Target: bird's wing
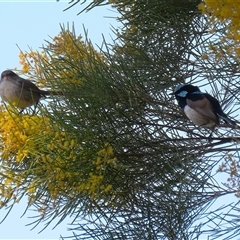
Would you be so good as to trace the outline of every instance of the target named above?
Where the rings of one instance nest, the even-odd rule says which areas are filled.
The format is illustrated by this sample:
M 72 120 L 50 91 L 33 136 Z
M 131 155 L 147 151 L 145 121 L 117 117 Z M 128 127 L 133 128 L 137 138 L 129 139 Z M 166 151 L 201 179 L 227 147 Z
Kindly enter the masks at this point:
M 219 121 L 217 116 L 214 112 L 213 108 L 209 100 L 205 97 L 204 96 L 201 100 L 197 100 L 195 101 L 188 99 L 186 101 L 188 106 L 193 109 L 197 112 L 209 119 L 218 124 Z
M 29 80 L 27 80 L 18 76 L 15 79 L 14 83 L 18 85 L 20 87 L 28 91 L 41 94 L 43 93 L 43 91 L 39 89 L 36 85 Z
M 223 111 L 217 99 L 206 93 L 205 96 L 212 104 L 212 106 L 217 115 L 221 118 L 227 123 L 231 125 L 236 125 L 236 122 L 230 119 L 229 118 Z

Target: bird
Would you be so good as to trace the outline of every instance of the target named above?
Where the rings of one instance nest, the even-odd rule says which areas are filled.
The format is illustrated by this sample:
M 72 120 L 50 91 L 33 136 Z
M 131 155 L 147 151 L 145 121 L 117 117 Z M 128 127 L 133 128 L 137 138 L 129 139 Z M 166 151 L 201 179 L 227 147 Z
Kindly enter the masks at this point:
M 6 70 L 1 73 L 0 88 L 0 95 L 3 101 L 5 101 L 16 107 L 20 108 L 22 113 L 24 109 L 33 105 L 37 106 L 37 105 L 39 101 L 42 97 L 46 97 L 48 95 L 52 95 L 53 92 L 42 90 L 37 87 L 34 83 L 19 76 L 17 74 L 10 70 Z
M 174 91 L 174 94 L 178 102 L 178 105 L 182 108 L 186 115 L 195 125 L 213 129 L 218 125 L 220 125 L 220 120 L 222 120 L 226 123 L 232 126 L 237 127 L 236 122 L 230 119 L 223 111 L 218 100 L 209 94 L 208 93 L 204 93 L 200 91 L 199 87 L 188 84 L 181 84 L 177 86 Z

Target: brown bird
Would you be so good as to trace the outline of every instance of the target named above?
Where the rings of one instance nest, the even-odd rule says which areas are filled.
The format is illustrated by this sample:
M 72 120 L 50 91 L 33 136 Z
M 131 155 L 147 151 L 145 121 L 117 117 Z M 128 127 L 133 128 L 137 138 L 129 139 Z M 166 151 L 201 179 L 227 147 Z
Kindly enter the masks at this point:
M 3 101 L 6 101 L 15 106 L 21 109 L 20 113 L 21 112 L 27 107 L 34 105 L 36 106 L 38 103 L 41 97 L 44 97 L 48 95 L 52 95 L 52 94 L 56 95 L 56 93 L 39 89 L 34 83 L 19 76 L 12 71 L 10 70 L 6 70 L 1 73 L 0 87 L 0 96 L 2 97 Z

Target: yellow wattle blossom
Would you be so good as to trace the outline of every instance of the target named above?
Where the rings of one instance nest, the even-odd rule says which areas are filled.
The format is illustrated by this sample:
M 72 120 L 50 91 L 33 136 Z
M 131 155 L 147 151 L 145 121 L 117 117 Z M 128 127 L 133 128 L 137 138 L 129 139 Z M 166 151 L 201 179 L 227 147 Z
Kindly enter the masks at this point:
M 106 143 L 101 150 L 96 151 L 95 160 L 87 157 L 89 155 L 88 150 L 83 148 L 76 137 L 68 134 L 49 118 L 35 115 L 20 115 L 9 108 L 7 112 L 2 106 L 0 113 L 0 119 L 1 139 L 0 143 L 1 153 L 1 162 L 2 170 L 0 174 L 1 183 L 0 186 L 0 200 L 4 206 L 4 199 L 10 199 L 14 197 L 16 203 L 18 200 L 19 189 L 27 192 L 30 197 L 28 202 L 32 204 L 40 194 L 44 199 L 50 197 L 53 202 L 58 202 L 60 198 L 81 194 L 85 194 L 96 200 L 101 199 L 108 196 L 113 189 L 112 184 L 107 180 L 109 176 L 104 173 L 109 168 L 116 168 L 116 160 L 112 146 Z
M 72 131 L 70 124 L 58 124 L 52 114 L 51 103 L 48 105 L 48 109 L 40 110 L 37 115 L 19 114 L 16 110 L 9 107 L 6 112 L 5 107 L 0 107 L 0 141 L 1 155 L 0 162 L 2 169 L 0 173 L 0 203 L 2 207 L 10 200 L 18 201 L 23 193 L 28 195 L 29 199 L 29 204 L 34 204 L 38 203 L 39 210 L 43 216 L 51 209 L 56 208 L 62 200 L 67 201 L 71 199 L 82 197 L 86 199 L 92 199 L 97 202 L 117 194 L 111 175 L 118 166 L 117 158 L 114 151 L 114 147 L 109 143 L 104 143 L 97 141 L 92 144 L 91 140 L 89 136 L 81 137 L 81 130 L 74 126 Z M 30 78 L 34 80 L 42 87 L 58 90 L 58 83 L 60 87 L 73 84 L 72 90 L 75 86 L 81 88 L 84 81 L 87 81 L 85 71 L 92 70 L 98 66 L 96 63 L 107 60 L 101 54 L 94 50 L 91 44 L 87 44 L 83 42 L 81 37 L 77 37 L 68 31 L 62 31 L 59 35 L 52 39 L 52 43 L 48 43 L 41 53 L 32 50 L 28 53 L 20 52 L 20 62 L 22 66 L 22 71 Z M 64 115 L 62 121 L 64 121 L 64 116 L 71 116 L 66 108 L 66 113 L 57 107 L 56 114 Z M 57 104 L 65 106 L 66 100 L 61 96 L 56 100 Z M 83 118 L 78 120 L 83 122 L 87 120 Z M 75 67 L 81 65 L 81 67 Z
M 79 74 L 79 69 L 72 66 L 78 66 L 78 64 L 82 64 L 82 65 L 86 70 L 92 68 L 96 67 L 95 61 L 96 62 L 106 61 L 105 57 L 94 49 L 90 43 L 87 44 L 83 41 L 81 36 L 77 36 L 73 33 L 68 30 L 63 30 L 57 36 L 53 38 L 51 43 L 50 43 L 45 47 L 43 47 L 43 51 L 39 52 L 35 51 L 32 51 L 24 53 L 21 50 L 19 55 L 20 61 L 21 66 L 22 64 L 22 72 L 27 74 L 29 78 L 36 80 L 36 81 L 40 87 L 48 87 L 57 86 L 59 82 L 62 84 L 67 82 L 76 85 L 81 85 L 85 79 L 83 74 Z M 50 84 L 46 82 L 46 73 L 52 79 Z M 91 56 L 91 59 L 88 57 Z
M 234 57 L 239 58 L 238 48 L 240 41 L 240 0 L 233 1 L 231 0 L 204 0 L 198 7 L 200 11 L 208 16 L 209 21 L 208 23 L 212 30 L 216 31 L 216 26 L 218 25 L 225 28 L 224 34 L 220 40 L 223 44 L 220 48 L 215 46 L 215 49 L 210 49 L 212 50 L 212 54 L 217 53 L 218 55 L 216 58 L 221 58 L 218 53 L 222 47 L 227 53 L 231 52 L 231 56 Z
M 29 78 L 30 76 L 31 78 L 36 75 L 41 76 L 41 70 L 39 66 L 39 63 L 40 59 L 44 59 L 46 61 L 48 60 L 44 52 L 40 53 L 34 52 L 32 51 L 28 53 L 24 53 L 21 51 L 20 50 L 19 57 L 20 61 L 19 62 L 22 66 L 22 72 L 26 74 L 29 74 Z
M 115 166 L 116 166 L 116 163 L 117 159 L 114 155 L 112 146 L 107 143 L 105 143 L 104 148 L 100 150 L 97 154 L 98 156 L 94 163 L 95 163 L 97 171 L 98 170 L 104 170 L 106 166 L 110 165 Z
M 218 172 L 224 173 L 228 173 L 229 176 L 227 180 L 227 183 L 223 183 L 227 188 L 232 190 L 236 192 L 235 195 L 236 197 L 240 198 L 240 181 L 239 177 L 240 171 L 239 154 L 236 156 L 235 156 L 230 153 L 226 153 L 224 161 L 219 167 L 218 170 Z

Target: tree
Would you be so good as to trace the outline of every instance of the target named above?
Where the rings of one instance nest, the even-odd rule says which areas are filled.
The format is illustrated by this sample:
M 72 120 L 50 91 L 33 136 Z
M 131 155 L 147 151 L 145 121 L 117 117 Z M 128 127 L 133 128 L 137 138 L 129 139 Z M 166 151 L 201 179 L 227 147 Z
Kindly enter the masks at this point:
M 220 100 L 225 110 L 234 118 L 238 108 L 238 79 L 236 58 L 230 58 L 226 51 L 220 56 L 215 54 L 214 47 L 221 50 L 222 24 L 213 32 L 209 32 L 207 17 L 197 10 L 200 1 L 183 0 L 179 1 L 115 1 L 110 2 L 119 11 L 123 25 L 122 31 L 117 33 L 118 39 L 112 47 L 105 42 L 105 49 L 95 50 L 89 41 L 84 42 L 72 31 L 63 28 L 60 34 L 44 46 L 43 53 L 20 53 L 24 69 L 31 74 L 38 75 L 38 81 L 51 89 L 61 90 L 64 94 L 50 102 L 48 106 L 41 107 L 37 116 L 23 115 L 2 111 L 2 124 L 11 121 L 14 127 L 13 135 L 9 137 L 9 129 L 2 133 L 2 165 L 4 170 L 1 174 L 2 182 L 1 189 L 3 198 L 2 205 L 16 202 L 26 193 L 29 197 L 29 207 L 35 207 L 40 213 L 34 225 L 47 220 L 47 225 L 54 219 L 59 217 L 59 223 L 69 214 L 75 217 L 72 227 L 76 239 L 199 239 L 205 233 L 212 237 L 236 235 L 238 225 L 222 228 L 221 223 L 227 223 L 232 213 L 223 217 L 221 213 L 222 205 L 213 214 L 209 208 L 213 202 L 227 195 L 238 194 L 239 189 L 221 185 L 216 179 L 215 172 L 223 160 L 237 158 L 239 130 L 223 124 L 214 131 L 211 143 L 208 137 L 210 130 L 195 127 L 184 115 L 171 94 L 177 84 L 187 82 L 212 88 L 212 94 Z M 93 1 L 83 10 L 88 10 L 106 3 L 103 1 Z M 226 208 L 238 211 L 238 205 L 227 204 Z M 22 130 L 19 134 L 18 124 L 22 124 Z M 11 148 L 7 147 L 10 138 Z M 205 216 L 204 223 L 199 222 Z

